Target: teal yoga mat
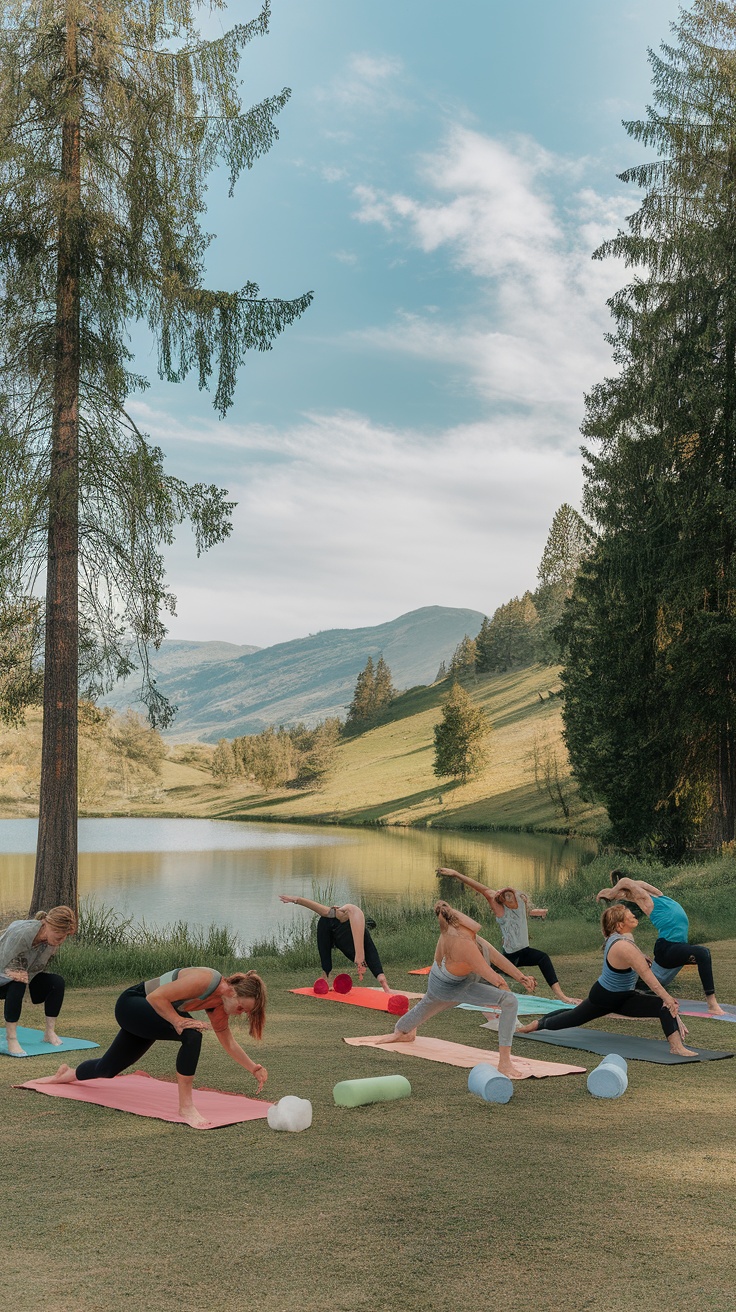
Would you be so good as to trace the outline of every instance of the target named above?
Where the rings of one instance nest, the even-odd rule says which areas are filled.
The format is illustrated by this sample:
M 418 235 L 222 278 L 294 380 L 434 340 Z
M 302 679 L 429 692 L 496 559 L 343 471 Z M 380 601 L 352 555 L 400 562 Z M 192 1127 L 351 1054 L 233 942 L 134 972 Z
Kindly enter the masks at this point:
M 518 1015 L 532 1015 L 547 1014 L 561 1010 L 571 1010 L 575 1004 L 563 1003 L 555 999 L 517 994 L 518 1010 Z M 485 1012 L 495 1010 L 491 1005 L 484 1007 L 473 1004 L 459 1004 L 457 1009 L 465 1009 L 475 1011 Z
M 97 1043 L 87 1040 L 76 1038 L 63 1037 L 60 1045 L 56 1046 L 43 1041 L 43 1031 L 19 1026 L 17 1032 L 18 1041 L 24 1049 L 27 1057 L 40 1056 L 53 1056 L 62 1052 L 86 1049 L 91 1049 L 99 1047 Z M 0 1055 L 10 1057 L 7 1049 L 5 1028 L 0 1028 Z
M 514 1034 L 514 1040 L 531 1040 L 552 1046 L 583 1050 L 604 1055 L 615 1053 L 627 1060 L 637 1060 L 660 1064 L 691 1064 L 704 1061 L 732 1058 L 734 1054 L 730 1052 L 693 1048 L 698 1054 L 693 1057 L 683 1057 L 672 1054 L 666 1041 L 577 1027 L 566 1030 L 550 1031 L 538 1031 L 528 1034 Z

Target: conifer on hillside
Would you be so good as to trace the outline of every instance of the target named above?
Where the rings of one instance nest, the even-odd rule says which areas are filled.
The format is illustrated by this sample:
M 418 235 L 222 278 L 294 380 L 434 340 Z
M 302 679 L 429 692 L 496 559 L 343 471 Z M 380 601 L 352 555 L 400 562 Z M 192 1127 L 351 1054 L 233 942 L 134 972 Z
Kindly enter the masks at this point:
M 485 710 L 474 703 L 466 690 L 456 681 L 444 705 L 441 720 L 434 728 L 435 751 L 433 769 L 438 778 L 459 778 L 463 783 L 482 768 L 486 760 L 486 741 L 492 727 Z

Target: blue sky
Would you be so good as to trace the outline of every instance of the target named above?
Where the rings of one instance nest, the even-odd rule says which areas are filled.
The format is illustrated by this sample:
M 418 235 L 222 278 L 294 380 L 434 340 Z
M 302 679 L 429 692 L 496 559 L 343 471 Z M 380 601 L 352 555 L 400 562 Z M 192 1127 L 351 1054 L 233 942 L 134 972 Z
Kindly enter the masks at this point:
M 244 98 L 249 104 L 288 85 L 293 97 L 280 118 L 280 139 L 228 197 L 225 178 L 211 178 L 209 281 L 232 289 L 253 278 L 266 294 L 289 297 L 313 288 L 316 300 L 301 321 L 243 369 L 235 405 L 223 423 L 194 384 L 161 385 L 147 341 L 135 332 L 138 363 L 153 386 L 132 404 L 144 427 L 166 452 L 170 473 L 224 485 L 238 502 L 231 539 L 197 561 L 185 532 L 168 555 L 170 581 L 180 603 L 169 636 L 267 645 L 327 628 L 379 623 L 422 605 L 468 606 L 486 612 L 535 583 L 536 569 L 554 511 L 565 500 L 578 505 L 581 490 L 580 425 L 584 391 L 608 369 L 606 298 L 625 278 L 612 262 L 591 262 L 590 253 L 635 207 L 635 196 L 615 175 L 641 156 L 620 121 L 641 115 L 650 95 L 646 47 L 660 45 L 679 9 L 673 0 L 407 0 L 274 0 L 270 35 L 251 44 L 243 59 Z M 258 0 L 238 0 L 206 23 L 209 33 L 255 15 Z

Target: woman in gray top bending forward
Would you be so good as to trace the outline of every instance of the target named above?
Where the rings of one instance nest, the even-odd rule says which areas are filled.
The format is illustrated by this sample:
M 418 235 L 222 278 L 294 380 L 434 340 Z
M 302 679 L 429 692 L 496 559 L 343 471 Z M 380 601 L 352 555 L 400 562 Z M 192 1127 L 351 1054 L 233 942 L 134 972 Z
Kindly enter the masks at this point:
M 58 1047 L 61 1041 L 56 1032 L 55 1025 L 64 997 L 64 980 L 60 975 L 47 971 L 46 966 L 62 942 L 77 930 L 77 916 L 68 906 L 57 906 L 46 912 L 38 912 L 34 919 L 13 921 L 0 936 L 0 998 L 4 998 L 4 1013 L 8 1055 L 21 1058 L 27 1055 L 17 1039 L 17 1027 L 27 986 L 33 1003 L 44 1003 L 45 1018 L 44 1041 Z

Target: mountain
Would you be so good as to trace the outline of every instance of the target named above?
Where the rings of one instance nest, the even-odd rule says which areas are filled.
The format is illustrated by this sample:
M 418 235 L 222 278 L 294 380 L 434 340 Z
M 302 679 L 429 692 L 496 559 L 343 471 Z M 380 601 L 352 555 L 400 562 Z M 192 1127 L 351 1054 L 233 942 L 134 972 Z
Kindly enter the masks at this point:
M 192 643 L 165 641 L 153 661 L 158 688 L 180 708 L 168 736 L 181 741 L 209 741 L 261 731 L 270 724 L 305 722 L 310 725 L 327 716 L 344 715 L 358 675 L 370 655 L 375 660 L 383 653 L 398 689 L 432 682 L 442 660 L 447 661 L 465 634 L 476 635 L 484 618 L 481 612 L 461 608 L 423 607 L 382 625 L 357 629 L 335 629 L 261 649 L 237 647 L 226 643 Z M 120 711 L 135 704 L 135 679 L 119 685 L 102 700 Z

